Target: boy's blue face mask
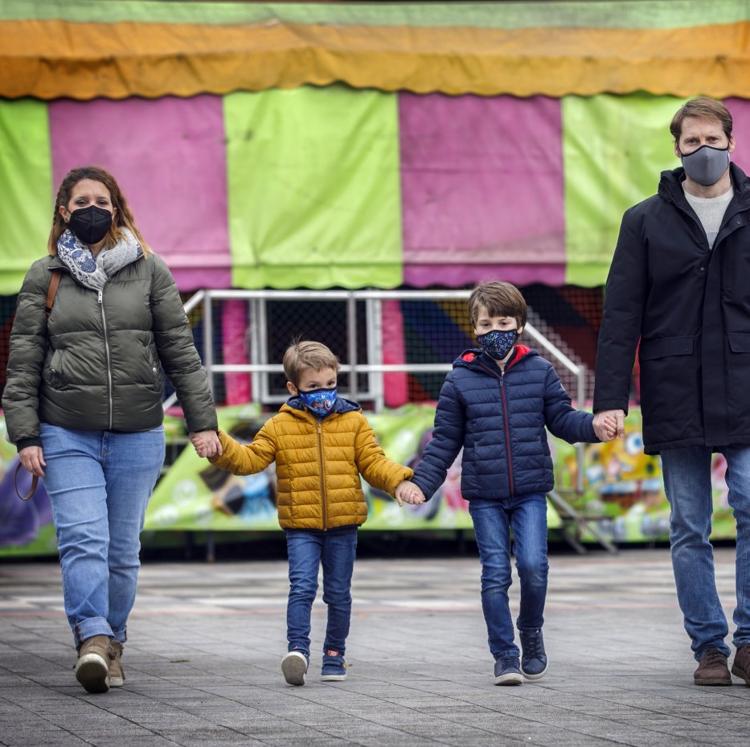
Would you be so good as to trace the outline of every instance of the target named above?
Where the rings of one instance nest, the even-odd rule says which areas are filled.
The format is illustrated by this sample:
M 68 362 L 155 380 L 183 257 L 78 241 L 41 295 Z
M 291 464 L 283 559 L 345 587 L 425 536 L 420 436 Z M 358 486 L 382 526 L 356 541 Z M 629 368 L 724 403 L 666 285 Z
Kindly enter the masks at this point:
M 477 336 L 477 340 L 483 351 L 496 360 L 502 360 L 506 357 L 518 340 L 519 335 L 517 329 L 503 331 L 499 330 L 493 330 L 484 334 Z
M 334 386 L 333 388 L 321 388 L 305 392 L 299 390 L 299 396 L 305 406 L 309 410 L 317 417 L 324 417 L 332 411 L 336 401 L 337 395 L 337 390 Z

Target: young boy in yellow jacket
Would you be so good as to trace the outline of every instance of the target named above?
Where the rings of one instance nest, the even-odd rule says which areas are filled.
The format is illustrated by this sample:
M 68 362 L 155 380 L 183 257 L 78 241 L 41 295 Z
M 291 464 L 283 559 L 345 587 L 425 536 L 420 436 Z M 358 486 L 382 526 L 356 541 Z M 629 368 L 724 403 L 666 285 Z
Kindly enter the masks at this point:
M 276 460 L 278 516 L 287 539 L 290 587 L 287 612 L 288 652 L 280 664 L 287 683 L 303 686 L 309 662 L 311 608 L 317 592 L 319 565 L 323 565 L 323 598 L 329 609 L 321 675 L 322 681 L 340 681 L 346 679 L 345 646 L 350 624 L 351 602 L 351 582 L 357 539 L 357 527 L 367 519 L 367 506 L 360 482 L 360 474 L 374 487 L 406 499 L 411 495 L 411 469 L 387 460 L 358 404 L 336 396 L 338 360 L 329 348 L 319 342 L 301 341 L 289 346 L 282 360 L 290 399 L 268 420 L 249 445 L 242 445 L 220 430 L 222 454 L 209 460 L 218 467 L 240 475 L 259 472 Z M 193 443 L 201 456 L 203 445 L 199 440 Z

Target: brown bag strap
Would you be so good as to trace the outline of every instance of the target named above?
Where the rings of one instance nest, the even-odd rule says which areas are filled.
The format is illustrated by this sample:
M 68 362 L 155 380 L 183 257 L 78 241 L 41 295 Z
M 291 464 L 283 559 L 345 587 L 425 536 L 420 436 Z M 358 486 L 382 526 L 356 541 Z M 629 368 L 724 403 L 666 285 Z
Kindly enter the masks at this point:
M 19 471 L 24 467 L 19 463 L 16 468 L 14 476 L 14 486 L 16 493 L 21 500 L 26 501 L 30 500 L 36 492 L 39 480 L 38 476 L 34 475 L 31 484 L 29 491 L 25 494 L 21 493 L 18 487 L 18 477 Z
M 49 283 L 46 304 L 46 312 L 48 316 L 51 313 L 60 282 L 61 278 L 61 272 L 58 270 L 51 270 L 51 278 Z

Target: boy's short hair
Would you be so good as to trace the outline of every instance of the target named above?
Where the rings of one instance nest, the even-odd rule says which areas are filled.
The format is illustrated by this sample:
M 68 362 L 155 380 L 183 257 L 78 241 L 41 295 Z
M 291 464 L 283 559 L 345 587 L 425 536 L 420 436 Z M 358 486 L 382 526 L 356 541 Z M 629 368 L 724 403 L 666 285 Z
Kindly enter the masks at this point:
M 327 368 L 331 368 L 338 372 L 339 362 L 335 354 L 325 344 L 315 341 L 294 341 L 285 351 L 282 362 L 284 372 L 288 380 L 297 386 L 302 371 L 309 368 L 318 371 Z
M 517 287 L 508 282 L 496 281 L 482 284 L 475 287 L 468 301 L 468 307 L 471 325 L 475 328 L 480 308 L 485 307 L 490 316 L 504 316 L 516 318 L 519 329 L 526 324 L 527 314 L 527 305 L 523 296 Z

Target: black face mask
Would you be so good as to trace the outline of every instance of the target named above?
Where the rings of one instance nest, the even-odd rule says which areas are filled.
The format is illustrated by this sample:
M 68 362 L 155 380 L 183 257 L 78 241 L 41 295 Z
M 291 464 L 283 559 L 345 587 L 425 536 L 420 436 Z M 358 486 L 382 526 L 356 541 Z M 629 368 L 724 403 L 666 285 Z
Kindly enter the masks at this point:
M 110 229 L 113 217 L 112 213 L 95 205 L 91 205 L 85 208 L 78 209 L 72 212 L 67 226 L 81 242 L 88 245 L 95 244 L 102 240 Z

